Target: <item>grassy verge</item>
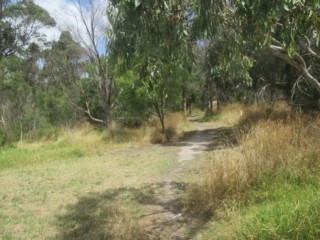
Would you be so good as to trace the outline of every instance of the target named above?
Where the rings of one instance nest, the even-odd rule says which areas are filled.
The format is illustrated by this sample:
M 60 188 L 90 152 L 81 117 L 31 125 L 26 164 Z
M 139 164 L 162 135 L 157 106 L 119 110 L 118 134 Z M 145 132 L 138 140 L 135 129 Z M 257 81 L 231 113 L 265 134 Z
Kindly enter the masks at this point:
M 114 128 L 108 131 L 99 132 L 87 125 L 83 125 L 75 129 L 62 129 L 57 139 L 52 141 L 24 142 L 10 148 L 1 148 L 0 153 L 0 239 L 6 240 L 13 239 L 132 239 L 146 239 L 144 231 L 140 226 L 139 220 L 145 203 L 153 194 L 148 185 L 163 180 L 163 175 L 174 166 L 177 152 L 177 148 L 166 148 L 159 145 L 150 145 L 150 139 L 151 127 L 144 127 L 140 129 L 132 129 Z
M 232 148 L 214 152 L 211 164 L 207 167 L 208 171 L 202 179 L 189 187 L 186 202 L 187 206 L 191 212 L 214 217 L 216 221 L 208 225 L 209 227 L 196 237 L 199 239 L 319 239 L 320 235 L 319 189 L 320 185 L 320 142 L 319 119 L 294 113 L 287 108 L 280 107 L 273 109 L 260 107 L 246 110 L 241 121 L 241 131 L 238 131 L 237 136 L 239 145 Z
M 98 131 L 88 124 L 83 124 L 73 128 L 64 128 L 60 129 L 55 140 L 50 140 L 36 141 L 30 142 L 26 141 L 17 143 L 9 147 L 0 148 L 0 171 L 9 168 L 22 167 L 40 164 L 44 164 L 56 161 L 63 161 L 77 159 L 83 157 L 97 156 L 102 155 L 108 152 L 122 150 L 135 146 L 147 145 L 151 143 L 162 143 L 170 140 L 180 134 L 186 126 L 185 117 L 180 113 L 174 113 L 167 116 L 166 121 L 166 128 L 165 133 L 161 133 L 157 119 L 152 123 L 137 129 L 132 129 L 116 126 L 104 131 Z

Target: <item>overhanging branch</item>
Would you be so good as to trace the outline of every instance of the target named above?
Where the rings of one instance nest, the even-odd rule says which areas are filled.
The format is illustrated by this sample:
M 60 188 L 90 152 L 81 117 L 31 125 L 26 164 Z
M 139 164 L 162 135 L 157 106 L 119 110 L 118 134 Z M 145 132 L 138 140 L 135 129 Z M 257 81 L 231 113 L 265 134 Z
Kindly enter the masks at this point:
M 315 58 L 319 60 L 320 60 L 320 55 L 319 55 L 314 51 L 311 49 L 311 43 L 309 39 L 305 36 L 305 38 L 307 42 L 307 49 L 310 54 Z
M 283 60 L 290 65 L 297 69 L 305 78 L 308 83 L 310 83 L 320 94 L 320 83 L 309 71 L 302 57 L 297 53 L 295 55 L 295 59 L 291 58 L 288 54 L 286 50 L 282 47 L 270 44 L 267 49 L 275 56 Z

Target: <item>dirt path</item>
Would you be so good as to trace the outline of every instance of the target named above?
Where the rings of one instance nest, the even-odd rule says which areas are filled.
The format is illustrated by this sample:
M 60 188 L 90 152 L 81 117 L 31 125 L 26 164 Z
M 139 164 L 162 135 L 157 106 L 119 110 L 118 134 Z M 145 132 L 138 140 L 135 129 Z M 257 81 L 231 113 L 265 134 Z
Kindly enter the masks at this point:
M 188 232 L 195 226 L 195 221 L 184 214 L 179 202 L 185 188 L 185 184 L 177 182 L 178 177 L 186 171 L 187 162 L 195 158 L 197 154 L 203 153 L 205 151 L 211 150 L 218 146 L 219 138 L 218 130 L 211 127 L 204 123 L 194 122 L 194 126 L 196 130 L 186 133 L 184 138 L 177 143 L 179 150 L 176 159 L 176 167 L 172 170 L 163 176 L 163 181 L 155 184 L 151 187 L 154 189 L 154 198 L 149 204 L 145 206 L 145 213 L 141 218 L 142 225 L 145 230 L 148 239 L 158 239 L 175 240 L 190 239 L 188 236 Z

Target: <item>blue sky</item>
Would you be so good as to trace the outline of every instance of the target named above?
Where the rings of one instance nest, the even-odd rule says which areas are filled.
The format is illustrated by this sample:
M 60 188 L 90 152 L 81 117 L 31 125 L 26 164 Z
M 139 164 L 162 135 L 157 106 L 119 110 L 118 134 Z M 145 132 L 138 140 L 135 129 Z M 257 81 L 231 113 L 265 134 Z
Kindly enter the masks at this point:
M 81 38 L 82 44 L 85 44 L 89 42 L 86 38 L 86 34 L 84 26 L 81 24 L 79 12 L 71 0 L 54 0 L 50 1 L 46 0 L 34 0 L 35 3 L 48 11 L 51 16 L 57 21 L 57 27 L 53 28 L 44 29 L 41 31 L 47 35 L 48 40 L 58 40 L 60 35 L 61 30 L 70 30 L 74 36 L 76 40 Z M 107 0 L 93 0 L 102 5 L 99 9 L 101 12 L 101 19 L 104 19 L 101 23 L 102 27 L 102 31 L 98 32 L 97 39 L 100 39 L 98 46 L 100 53 L 105 53 L 105 45 L 103 39 L 104 34 L 103 29 L 107 24 L 107 20 L 105 16 L 103 17 L 105 10 Z M 85 3 L 89 1 L 83 0 L 81 1 Z M 76 32 L 75 29 L 79 29 Z

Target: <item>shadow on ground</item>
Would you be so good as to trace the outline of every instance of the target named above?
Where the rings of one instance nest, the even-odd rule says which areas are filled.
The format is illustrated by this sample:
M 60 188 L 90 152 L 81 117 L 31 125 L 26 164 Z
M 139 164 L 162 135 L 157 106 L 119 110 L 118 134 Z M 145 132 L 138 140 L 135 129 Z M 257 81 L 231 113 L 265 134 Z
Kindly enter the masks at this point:
M 66 207 L 66 214 L 57 217 L 57 221 L 56 223 L 60 233 L 55 239 L 71 240 L 100 239 L 114 239 L 113 226 L 115 222 L 120 220 L 120 216 L 128 214 L 130 216 L 130 209 L 126 210 L 127 207 L 124 201 L 131 202 L 142 202 L 151 200 L 152 194 L 148 192 L 148 189 L 122 188 L 108 190 L 102 193 L 92 193 L 86 196 L 79 198 L 77 202 Z
M 219 127 L 221 128 L 214 128 L 202 130 L 194 130 L 185 132 L 180 138 L 175 141 L 165 143 L 162 145 L 167 146 L 180 147 L 196 145 L 204 147 L 201 151 L 212 151 L 216 149 L 221 149 L 227 147 L 231 145 L 236 145 L 237 143 L 234 133 L 233 128 Z
M 149 218 L 153 213 L 155 218 L 159 218 L 160 214 L 165 213 L 174 216 L 182 215 L 182 210 L 181 199 L 178 197 L 174 198 L 169 201 L 163 201 L 158 194 L 165 188 L 169 186 L 178 192 L 182 192 L 187 188 L 185 184 L 173 182 L 164 182 L 145 186 L 138 189 L 134 188 L 125 188 L 111 189 L 101 193 L 92 193 L 78 199 L 76 203 L 66 206 L 65 214 L 56 217 L 56 226 L 60 233 L 52 239 L 68 240 L 107 239 L 139 239 L 143 240 L 152 239 L 190 239 L 192 235 L 196 234 L 203 224 L 203 219 L 196 219 L 196 217 L 186 216 L 182 218 L 167 221 L 167 219 L 160 219 L 157 225 L 162 224 L 162 226 L 151 226 L 147 227 L 138 223 L 147 221 L 152 223 Z M 187 227 L 190 221 L 194 224 L 188 228 L 188 236 L 181 238 L 164 238 L 160 236 L 169 226 L 175 231 L 183 225 Z M 150 229 L 154 227 L 162 231 L 158 234 L 153 232 L 151 237 Z M 170 236 L 169 232 L 166 236 Z M 175 228 L 172 227 L 176 224 Z

